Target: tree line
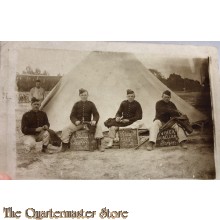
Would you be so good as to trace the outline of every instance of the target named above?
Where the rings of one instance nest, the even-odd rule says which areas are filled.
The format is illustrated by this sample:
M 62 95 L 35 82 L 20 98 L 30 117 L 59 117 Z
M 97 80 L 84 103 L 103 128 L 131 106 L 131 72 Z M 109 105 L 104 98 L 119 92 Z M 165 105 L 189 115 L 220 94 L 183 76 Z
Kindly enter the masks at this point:
M 27 66 L 25 69 L 25 70 L 22 71 L 22 75 L 38 75 L 49 76 L 50 74 L 47 70 L 43 70 L 43 72 L 40 68 L 36 68 L 34 71 L 33 68 L 31 66 Z M 60 73 L 56 75 L 58 76 L 63 76 L 60 74 Z M 19 72 L 18 75 L 20 75 Z
M 31 66 L 27 66 L 22 72 L 22 74 L 18 73 L 17 73 L 16 77 L 17 87 L 17 91 L 22 92 L 29 92 L 31 88 L 32 88 L 35 86 L 37 78 L 38 79 L 41 81 L 41 85 L 46 91 L 50 91 L 59 81 L 62 77 L 61 73 L 56 76 L 51 76 L 49 72 L 47 70 L 43 70 L 43 72 L 40 68 L 36 68 L 34 71 L 33 68 Z
M 17 91 L 22 92 L 29 92 L 31 88 L 35 87 L 36 81 L 38 78 L 41 82 L 41 86 L 47 91 L 51 91 L 53 88 L 59 81 L 62 77 L 63 76 L 54 76 L 30 75 L 17 75 L 16 77 Z
M 154 69 L 149 69 L 150 72 L 154 75 L 163 83 L 170 89 L 174 91 L 182 91 L 197 92 L 201 91 L 203 88 L 203 87 L 199 81 L 187 78 L 181 78 L 183 77 L 175 73 L 170 74 L 168 78 L 165 78 L 162 73 Z
M 56 76 L 50 76 L 50 75 L 46 70 L 42 71 L 38 68 L 35 69 L 35 71 L 29 66 L 27 66 L 25 70 L 20 74 L 18 73 L 16 78 L 17 82 L 17 90 L 23 92 L 28 91 L 33 87 L 35 86 L 36 79 L 40 79 L 42 87 L 47 91 L 50 91 L 58 82 L 62 77 L 61 73 Z M 155 69 L 149 69 L 150 72 L 169 88 L 174 91 L 181 91 L 198 92 L 203 90 L 204 89 L 204 85 L 202 85 L 199 81 L 190 79 L 188 78 L 183 78 L 179 75 L 175 73 L 170 74 L 168 78 L 165 78 L 162 73 Z M 206 82 L 205 86 L 208 86 Z

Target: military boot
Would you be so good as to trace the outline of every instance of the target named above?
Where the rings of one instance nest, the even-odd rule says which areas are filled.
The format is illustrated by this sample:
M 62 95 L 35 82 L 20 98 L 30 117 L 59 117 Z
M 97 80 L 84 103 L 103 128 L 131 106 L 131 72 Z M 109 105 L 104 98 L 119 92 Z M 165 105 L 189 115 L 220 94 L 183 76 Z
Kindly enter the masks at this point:
M 114 141 L 111 137 L 110 139 L 106 147 L 105 146 L 106 149 L 111 148 L 112 148 L 113 144 L 113 140 Z
M 45 153 L 49 153 L 46 145 L 43 145 L 42 148 L 41 152 Z
M 97 139 L 96 142 L 97 140 L 97 146 L 100 152 L 104 152 L 105 150 L 106 149 L 102 146 L 101 142 L 101 139 Z
M 69 147 L 69 143 L 63 143 L 62 141 L 62 145 L 61 152 L 65 152 Z
M 187 149 L 188 148 L 187 143 L 186 141 L 182 141 L 180 144 L 181 148 L 183 149 Z
M 148 151 L 152 151 L 154 149 L 155 145 L 155 143 L 151 141 L 148 143 L 147 149 Z

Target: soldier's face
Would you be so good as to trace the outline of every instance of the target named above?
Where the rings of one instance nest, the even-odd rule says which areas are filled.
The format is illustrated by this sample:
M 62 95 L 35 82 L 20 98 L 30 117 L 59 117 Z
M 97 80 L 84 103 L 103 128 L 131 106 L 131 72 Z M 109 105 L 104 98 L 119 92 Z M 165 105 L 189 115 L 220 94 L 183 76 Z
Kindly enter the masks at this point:
M 80 97 L 82 101 L 87 101 L 88 97 L 88 92 L 83 92 L 85 93 L 80 94 Z
M 167 103 L 170 101 L 171 97 L 169 95 L 163 94 L 162 97 L 163 101 Z
M 133 94 L 128 94 L 127 96 L 127 100 L 130 102 L 134 101 L 135 97 L 135 96 L 134 92 Z
M 36 82 L 36 87 L 39 88 L 40 86 L 40 82 Z
M 40 106 L 40 102 L 35 102 L 33 103 L 32 104 L 32 110 L 35 111 L 39 111 Z

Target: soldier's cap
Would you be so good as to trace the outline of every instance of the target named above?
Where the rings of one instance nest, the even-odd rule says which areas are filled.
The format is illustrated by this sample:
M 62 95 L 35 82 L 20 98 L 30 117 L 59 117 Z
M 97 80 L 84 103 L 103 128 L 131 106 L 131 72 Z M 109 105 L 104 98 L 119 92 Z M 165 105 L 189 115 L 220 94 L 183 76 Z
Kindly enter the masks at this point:
M 127 89 L 127 95 L 130 94 L 134 94 L 134 91 L 130 89 Z
M 88 91 L 82 88 L 80 89 L 79 90 L 79 95 L 85 92 L 89 92 Z
M 168 90 L 167 90 L 162 93 L 171 97 L 171 92 Z
M 37 82 L 41 82 L 38 78 L 36 81 Z
M 33 104 L 35 102 L 39 102 L 40 100 L 34 97 L 31 99 L 31 104 Z

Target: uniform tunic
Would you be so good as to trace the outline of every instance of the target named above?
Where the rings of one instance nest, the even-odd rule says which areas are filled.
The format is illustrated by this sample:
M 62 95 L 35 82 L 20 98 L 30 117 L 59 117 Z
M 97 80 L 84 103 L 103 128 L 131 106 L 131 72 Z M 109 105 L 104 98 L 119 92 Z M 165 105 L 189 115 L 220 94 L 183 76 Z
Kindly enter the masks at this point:
M 32 110 L 25 113 L 22 118 L 21 127 L 22 132 L 26 135 L 34 135 L 39 133 L 40 132 L 36 132 L 36 128 L 41 127 L 45 125 L 50 126 L 48 119 L 48 118 L 45 112 L 41 111 L 38 111 L 36 112 Z
M 79 101 L 75 103 L 72 109 L 70 116 L 70 119 L 74 125 L 76 121 L 82 121 L 80 122 L 87 121 L 91 121 L 93 115 L 93 120 L 97 122 L 98 122 L 99 118 L 99 114 L 96 107 L 94 103 L 90 101 L 84 101 L 86 102 L 80 101 Z
M 150 134 L 149 141 L 155 143 L 156 143 L 158 135 L 159 131 L 160 133 L 160 128 L 162 127 L 164 123 L 168 122 L 171 118 L 171 117 L 180 116 L 179 112 L 178 112 L 177 108 L 174 103 L 170 101 L 167 103 L 162 100 L 161 100 L 156 103 L 156 115 L 153 124 L 150 129 Z M 175 123 L 172 127 L 176 132 L 177 134 L 179 143 L 183 141 L 187 140 L 186 134 L 185 133 L 181 127 L 180 127 L 176 124 Z
M 121 127 L 126 127 L 132 124 L 137 121 L 142 119 L 142 109 L 140 103 L 135 100 L 131 102 L 127 101 L 129 100 L 124 100 L 120 105 L 120 106 L 116 114 L 116 117 L 124 117 L 121 119 L 127 119 L 130 121 L 125 123 L 121 122 L 117 122 L 115 118 L 113 119 L 109 119 L 105 122 L 105 126 L 109 127 L 109 137 L 113 139 L 116 137 L 116 133 L 120 126 Z
M 41 87 L 39 88 L 35 87 L 31 89 L 30 92 L 30 100 L 34 97 L 39 100 L 42 101 L 43 101 L 45 94 L 45 90 Z
M 174 103 L 170 101 L 167 104 L 165 101 L 161 100 L 156 103 L 156 115 L 154 120 L 159 120 L 164 123 L 168 122 L 171 118 L 172 117 L 178 116 L 180 115 L 177 110 L 177 108 Z
M 142 109 L 140 103 L 135 100 L 132 102 L 128 102 L 130 101 L 126 100 L 122 102 L 116 114 L 116 117 L 122 117 L 123 115 L 123 119 L 129 119 L 129 123 L 131 124 L 136 121 L 142 119 Z

